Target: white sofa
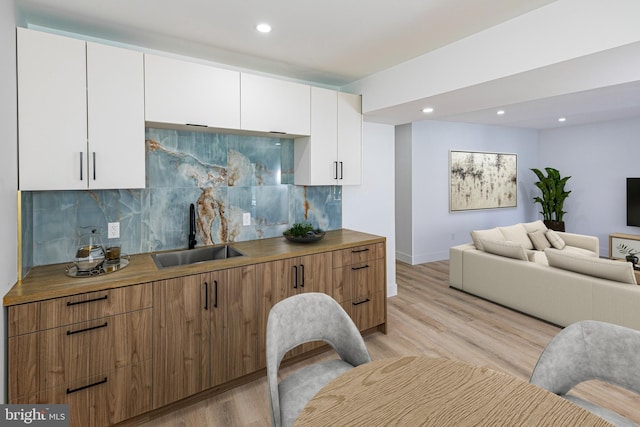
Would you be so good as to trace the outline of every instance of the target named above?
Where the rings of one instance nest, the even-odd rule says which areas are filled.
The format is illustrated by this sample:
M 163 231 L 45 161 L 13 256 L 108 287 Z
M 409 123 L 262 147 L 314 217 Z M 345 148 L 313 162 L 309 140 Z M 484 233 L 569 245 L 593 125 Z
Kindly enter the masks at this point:
M 569 233 L 547 232 L 541 220 L 512 226 L 471 232 L 474 242 L 450 248 L 450 286 L 555 324 L 565 326 L 580 320 L 597 320 L 621 325 L 640 330 L 640 290 L 630 263 L 598 258 L 599 243 L 597 237 Z M 551 247 L 538 250 L 532 244 L 533 232 L 539 238 L 541 234 L 558 237 L 566 245 L 561 249 Z M 524 240 L 520 227 L 525 229 L 524 235 L 530 240 Z

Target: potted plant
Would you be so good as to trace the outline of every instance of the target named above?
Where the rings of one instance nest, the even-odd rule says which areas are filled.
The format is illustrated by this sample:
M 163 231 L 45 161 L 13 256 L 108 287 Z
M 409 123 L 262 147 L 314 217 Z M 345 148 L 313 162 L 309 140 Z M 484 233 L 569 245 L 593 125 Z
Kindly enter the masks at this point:
M 534 184 L 541 190 L 542 197 L 538 196 L 533 198 L 536 203 L 540 203 L 542 207 L 541 213 L 545 224 L 548 228 L 558 231 L 565 231 L 565 226 L 563 218 L 566 212 L 563 209 L 564 202 L 571 191 L 565 191 L 565 185 L 570 176 L 566 177 L 561 177 L 558 170 L 550 167 L 545 167 L 547 175 L 538 169 L 534 168 L 531 169 L 540 180 Z

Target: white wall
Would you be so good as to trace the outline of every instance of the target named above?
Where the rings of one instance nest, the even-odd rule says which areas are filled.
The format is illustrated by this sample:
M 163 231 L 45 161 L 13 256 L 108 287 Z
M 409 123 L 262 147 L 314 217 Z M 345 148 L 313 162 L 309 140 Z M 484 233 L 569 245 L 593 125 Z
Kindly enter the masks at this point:
M 567 231 L 595 235 L 600 239 L 600 256 L 608 256 L 608 235 L 617 232 L 640 235 L 640 227 L 626 227 L 626 177 L 640 177 L 640 118 L 540 131 L 540 167 L 550 166 L 557 168 L 563 176 L 571 176 L 565 187 L 572 191 L 565 203 L 565 221 Z
M 395 211 L 396 225 L 395 229 L 396 233 L 396 259 L 406 263 L 411 263 L 411 254 L 413 253 L 412 220 L 413 190 L 411 161 L 412 157 L 412 124 L 408 124 L 395 127 Z
M 413 242 L 409 263 L 415 264 L 448 259 L 449 247 L 470 241 L 470 231 L 474 229 L 508 225 L 518 222 L 540 219 L 533 202 L 535 176 L 529 169 L 538 166 L 538 131 L 525 129 L 446 122 L 430 121 L 412 123 L 412 147 L 410 160 L 413 192 L 411 235 Z M 485 210 L 457 212 L 449 212 L 449 150 L 512 153 L 517 154 L 518 172 L 517 207 Z M 406 242 L 398 242 L 398 247 L 407 248 Z M 406 154 L 406 150 L 396 151 L 397 156 Z
M 15 41 L 15 29 L 16 23 L 14 1 L 0 1 L 0 71 L 0 150 L 2 154 L 0 158 L 0 243 L 0 294 L 4 295 L 15 283 L 17 278 L 17 127 Z M 6 319 L 7 310 L 3 308 L 3 315 L 0 319 L 0 328 L 3 337 L 0 346 L 0 384 L 0 402 L 6 402 L 6 336 L 7 332 Z
M 342 227 L 386 237 L 387 241 L 386 253 L 387 257 L 387 296 L 397 295 L 395 259 L 395 200 L 394 191 L 395 187 L 394 156 L 394 126 L 384 125 L 365 122 L 363 126 L 363 184 L 358 186 L 343 186 L 342 191 L 343 199 L 342 206 L 343 216 Z

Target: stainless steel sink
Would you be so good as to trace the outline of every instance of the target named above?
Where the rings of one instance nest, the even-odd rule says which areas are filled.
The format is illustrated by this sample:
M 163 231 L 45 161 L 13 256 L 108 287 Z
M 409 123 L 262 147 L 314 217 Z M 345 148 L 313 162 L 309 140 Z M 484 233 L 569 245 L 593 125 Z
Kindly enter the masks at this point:
M 160 253 L 151 255 L 158 268 L 164 268 L 188 265 L 204 262 L 228 259 L 245 255 L 229 245 L 219 245 L 221 246 L 205 247 L 201 248 Z

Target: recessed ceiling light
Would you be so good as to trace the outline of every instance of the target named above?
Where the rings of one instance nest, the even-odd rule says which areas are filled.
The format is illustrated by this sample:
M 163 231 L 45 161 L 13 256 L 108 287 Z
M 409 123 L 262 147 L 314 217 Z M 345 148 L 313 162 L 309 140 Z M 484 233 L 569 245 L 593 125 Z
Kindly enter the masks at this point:
M 271 32 L 272 29 L 270 25 L 265 23 L 261 23 L 256 26 L 256 30 L 262 33 L 267 33 Z
M 496 114 L 499 115 L 504 115 L 505 113 L 505 111 L 503 110 L 498 110 Z
M 564 117 L 560 117 L 559 119 L 558 117 L 558 122 L 565 122 L 566 120 L 566 118 Z
M 434 110 L 434 109 L 430 107 L 427 107 L 422 109 L 422 112 L 428 114 L 428 113 L 432 113 Z

